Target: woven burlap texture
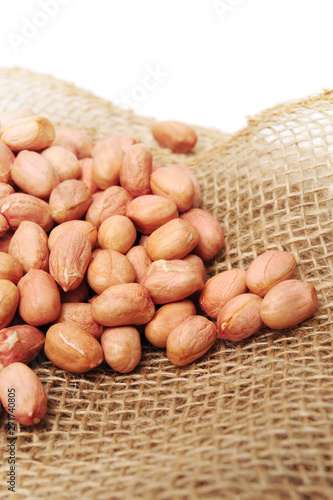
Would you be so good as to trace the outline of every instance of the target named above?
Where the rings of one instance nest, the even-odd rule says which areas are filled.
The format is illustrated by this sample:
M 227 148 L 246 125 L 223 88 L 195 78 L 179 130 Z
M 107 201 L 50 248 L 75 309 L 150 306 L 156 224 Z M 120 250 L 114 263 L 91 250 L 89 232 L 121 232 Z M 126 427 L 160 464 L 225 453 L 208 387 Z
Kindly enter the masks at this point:
M 187 367 L 177 368 L 168 362 L 164 351 L 145 345 L 142 361 L 132 374 L 118 375 L 105 365 L 82 376 L 67 373 L 40 359 L 33 365 L 46 389 L 49 400 L 48 414 L 41 424 L 32 428 L 18 426 L 16 446 L 17 472 L 17 498 L 124 500 L 137 499 L 174 500 L 219 499 L 260 500 L 331 500 L 333 496 L 333 353 L 332 349 L 333 259 L 332 215 L 333 173 L 333 91 L 276 107 L 249 120 L 248 126 L 229 139 L 223 134 L 198 127 L 199 140 L 194 155 L 173 155 L 155 145 L 149 130 L 153 120 L 136 116 L 63 82 L 22 70 L 0 70 L 0 105 L 6 109 L 26 104 L 50 117 L 55 123 L 75 126 L 88 130 L 96 139 L 108 133 L 127 133 L 151 145 L 156 158 L 165 164 L 185 161 L 196 174 L 203 189 L 204 207 L 218 218 L 225 230 L 226 249 L 208 264 L 209 275 L 238 266 L 245 269 L 257 255 L 268 249 L 277 248 L 293 252 L 298 262 L 297 276 L 314 284 L 318 292 L 320 307 L 315 315 L 295 328 L 277 331 L 264 328 L 258 334 L 238 344 L 219 340 L 205 356 Z M 5 497 L 8 451 L 7 414 L 1 413 L 1 487 Z

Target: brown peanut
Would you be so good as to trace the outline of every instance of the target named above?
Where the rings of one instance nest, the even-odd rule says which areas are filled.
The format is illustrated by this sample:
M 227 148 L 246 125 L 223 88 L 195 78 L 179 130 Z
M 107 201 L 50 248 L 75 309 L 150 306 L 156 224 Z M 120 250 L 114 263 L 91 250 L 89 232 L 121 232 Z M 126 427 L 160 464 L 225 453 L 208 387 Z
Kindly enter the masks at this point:
M 150 234 L 161 226 L 173 219 L 178 218 L 178 210 L 174 200 L 155 195 L 144 195 L 133 199 L 126 207 L 126 216 L 130 218 L 141 233 L 146 234 Z
M 155 308 L 148 291 L 144 286 L 136 283 L 127 283 L 114 285 L 108 288 L 92 302 L 92 312 L 93 316 L 97 322 L 103 325 L 108 326 L 139 325 L 144 324 L 151 320 L 155 312 Z
M 8 253 L 13 257 L 19 261 L 22 266 L 24 274 L 26 273 L 31 269 L 41 269 L 48 272 L 49 257 L 48 240 L 46 232 L 36 223 L 29 221 L 22 221 L 15 232 L 10 242 Z
M 79 162 L 81 170 L 81 175 L 79 179 L 80 180 L 85 183 L 88 188 L 92 194 L 92 195 L 100 191 L 99 190 L 99 189 L 93 178 L 92 172 L 93 166 L 93 159 L 91 158 L 85 158 L 80 160 L 79 161 Z
M 43 347 L 45 339 L 43 332 L 31 325 L 24 324 L 22 325 L 17 325 L 4 328 L 0 331 L 0 369 L 14 362 L 20 362 L 28 364 L 31 361 L 39 354 Z
M 1 213 L 0 215 L 0 237 L 4 236 L 8 230 L 9 229 L 9 225 L 7 220 Z
M 0 373 L 0 398 L 7 412 L 14 416 L 16 421 L 22 425 L 34 425 L 40 422 L 47 412 L 47 396 L 43 385 L 37 376 L 26 364 L 19 362 L 14 362 L 4 368 Z
M 1 329 L 9 325 L 13 318 L 15 314 L 19 301 L 19 292 L 17 288 L 11 281 L 4 279 L 0 279 L 0 329 Z
M 117 251 L 110 249 L 106 249 L 104 250 L 100 250 L 96 256 L 89 265 L 87 272 L 87 280 L 90 286 L 97 294 L 101 294 L 105 290 L 111 286 L 122 283 L 132 283 L 135 279 L 135 271 L 131 263 L 124 255 Z
M 16 185 L 26 193 L 37 197 L 45 199 L 49 197 L 51 192 L 60 182 L 60 178 L 48 160 L 37 152 L 24 150 L 18 154 L 13 164 L 11 172 L 12 178 Z
M 271 328 L 277 329 L 288 328 L 295 326 L 311 316 L 318 310 L 318 299 L 315 287 L 309 283 L 294 279 L 290 279 L 279 283 L 269 290 L 262 302 L 260 312 L 261 318 L 264 323 Z
M 98 148 L 93 150 L 93 154 L 92 177 L 98 187 L 103 190 L 107 189 L 109 187 L 119 184 L 119 175 L 123 164 L 124 154 L 123 150 L 118 146 L 114 144 L 104 143 L 104 145 Z
M 198 243 L 194 251 L 199 256 L 205 261 L 214 257 L 224 245 L 224 233 L 222 228 L 216 219 L 209 213 L 199 208 L 193 208 L 180 215 L 181 218 L 191 224 L 197 231 L 199 236 Z
M 248 288 L 254 293 L 262 297 L 264 297 L 270 289 L 280 282 L 292 278 L 296 271 L 296 261 L 294 256 L 290 253 L 285 251 L 269 250 L 260 255 L 252 261 L 246 273 L 246 283 Z
M 187 167 L 183 165 L 175 164 L 171 166 L 177 168 L 189 176 L 193 184 L 195 192 L 194 195 L 192 202 L 192 207 L 195 208 L 199 208 L 202 202 L 202 197 L 201 188 L 197 178 L 195 174 Z
M 104 220 L 100 226 L 98 232 L 98 240 L 99 244 L 102 249 L 112 249 L 125 254 L 133 245 L 136 239 L 137 234 L 133 222 L 127 217 L 123 215 L 113 215 Z
M 119 177 L 121 186 L 126 189 L 126 191 L 130 193 L 133 198 L 144 195 L 147 195 L 151 193 L 150 180 L 150 176 L 152 172 L 152 155 L 150 149 L 145 144 L 139 143 L 141 144 L 135 144 L 129 148 L 125 154 L 120 172 L 120 177 Z
M 197 136 L 193 129 L 186 124 L 178 121 L 169 120 L 160 122 L 154 125 L 151 130 L 155 139 L 161 147 L 171 149 L 172 152 L 177 153 L 187 153 L 193 149 L 197 141 Z
M 11 175 L 11 171 L 13 163 L 14 163 L 15 157 L 13 153 L 10 149 L 4 142 L 0 140 L 0 181 L 3 183 L 7 183 L 11 182 L 12 178 Z
M 0 203 L 9 195 L 15 193 L 15 191 L 13 187 L 9 184 L 5 182 L 0 182 Z
M 127 373 L 133 370 L 139 364 L 141 357 L 141 340 L 139 332 L 136 328 L 129 326 L 122 326 L 118 327 L 108 328 L 102 333 L 101 342 L 105 359 L 109 366 L 120 373 Z
M 54 321 L 59 315 L 61 304 L 59 290 L 53 278 L 46 272 L 42 270 L 32 269 L 18 282 L 18 289 L 20 296 L 19 306 L 18 310 L 21 317 L 26 323 L 35 326 L 40 326 Z
M 72 231 L 76 230 L 82 233 L 87 238 L 91 245 L 92 250 L 97 242 L 97 231 L 94 225 L 87 221 L 81 220 L 70 220 L 62 223 L 53 228 L 49 235 L 48 240 L 48 246 L 50 251 L 51 251 L 58 237 L 63 233 L 67 231 Z
M 79 161 L 75 155 L 69 150 L 60 146 L 51 146 L 51 147 L 44 149 L 41 154 L 51 165 L 53 169 L 57 174 L 61 182 L 65 180 L 72 179 L 77 179 L 81 174 L 81 169 Z
M 135 271 L 136 279 L 135 277 L 135 282 L 140 283 L 145 277 L 150 266 L 152 262 L 145 248 L 141 245 L 137 245 L 132 247 L 125 255 L 132 264 Z
M 82 281 L 90 260 L 91 250 L 91 245 L 86 236 L 77 230 L 67 231 L 59 235 L 50 253 L 49 260 L 49 266 L 50 274 L 54 279 L 62 288 L 65 292 L 76 289 Z
M 94 336 L 77 324 L 71 321 L 65 321 L 53 325 L 47 330 L 44 348 L 46 355 L 53 364 L 62 369 L 75 373 L 84 373 L 100 365 L 103 360 L 103 352 L 101 346 Z
M 161 259 L 152 263 L 144 279 L 140 284 L 147 288 L 155 304 L 164 304 L 184 299 L 192 294 L 202 288 L 203 284 L 202 275 L 197 266 L 189 262 L 177 259 L 171 260 L 165 260 Z
M 238 295 L 243 294 L 247 291 L 247 287 L 245 281 L 246 272 L 241 269 L 232 269 L 217 274 L 208 280 L 205 284 L 201 293 L 199 301 L 201 309 L 213 319 L 217 318 L 219 310 L 230 300 Z
M 52 191 L 49 200 L 50 213 L 54 220 L 59 224 L 64 222 L 81 218 L 92 203 L 92 196 L 90 191 L 86 185 L 81 181 L 74 179 L 70 179 L 62 182 Z
M 132 199 L 132 197 L 126 190 L 119 186 L 111 186 L 111 187 L 102 192 L 100 196 L 92 203 L 87 212 L 85 219 L 95 225 L 97 229 L 98 229 L 104 220 L 112 215 L 125 215 L 127 205 Z
M 149 237 L 147 241 L 146 248 L 148 254 L 153 261 L 161 259 L 171 260 L 172 259 L 181 259 L 191 252 L 197 245 L 199 240 L 198 231 L 189 223 L 179 218 L 171 220 L 154 231 Z
M 176 204 L 180 213 L 190 209 L 195 195 L 195 189 L 193 183 L 187 173 L 185 173 L 178 168 L 170 166 L 157 169 L 150 175 L 150 184 L 153 195 L 158 195 L 167 198 L 171 198 Z
M 50 146 L 55 136 L 55 131 L 51 122 L 45 117 L 38 115 L 34 115 L 13 121 L 3 128 L 0 135 L 1 140 L 13 151 L 20 151 L 24 150 L 37 151 L 46 148 Z
M 233 341 L 240 341 L 256 333 L 263 325 L 260 315 L 260 307 L 262 302 L 262 298 L 251 293 L 245 293 L 237 296 L 228 301 L 220 310 L 217 317 L 217 325 L 220 337 L 226 339 Z
M 168 337 L 172 330 L 184 320 L 189 317 L 196 315 L 196 309 L 193 303 L 189 300 L 185 299 L 185 300 L 169 303 L 164 305 L 157 310 L 153 318 L 145 325 L 145 335 L 148 341 L 154 346 L 162 348 L 166 347 Z
M 0 279 L 3 279 L 11 281 L 16 285 L 23 275 L 23 267 L 19 261 L 16 257 L 4 252 L 0 252 Z
M 179 366 L 183 366 L 188 364 L 202 356 L 212 347 L 216 339 L 216 325 L 203 316 L 194 315 L 189 317 L 184 320 L 171 331 L 167 339 L 166 350 L 167 348 L 167 357 L 172 364 Z
M 196 266 L 200 274 L 201 274 L 203 283 L 202 286 L 203 287 L 207 277 L 206 269 L 203 261 L 200 257 L 194 254 L 190 253 L 181 259 L 185 262 L 186 262 L 190 263 Z
M 34 196 L 23 193 L 14 193 L 4 199 L 1 204 L 1 212 L 6 218 L 11 228 L 15 230 L 19 227 L 20 223 L 27 220 L 33 222 L 34 222 L 47 232 L 53 227 L 54 222 L 49 212 L 49 207 L 48 203 Z

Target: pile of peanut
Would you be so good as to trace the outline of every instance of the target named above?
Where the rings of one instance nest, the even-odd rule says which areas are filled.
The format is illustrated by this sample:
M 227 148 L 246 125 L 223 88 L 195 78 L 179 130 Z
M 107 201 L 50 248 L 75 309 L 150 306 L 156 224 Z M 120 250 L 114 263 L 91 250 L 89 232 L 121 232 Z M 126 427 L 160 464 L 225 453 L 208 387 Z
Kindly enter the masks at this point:
M 295 325 L 312 315 L 319 305 L 313 285 L 293 279 L 297 263 L 291 253 L 273 250 L 256 258 L 246 271 L 238 268 L 223 272 L 206 281 L 205 261 L 212 259 L 224 246 L 223 230 L 216 219 L 201 208 L 201 190 L 193 171 L 182 165 L 163 166 L 153 161 L 149 147 L 125 135 L 115 135 L 96 142 L 81 130 L 70 128 L 55 128 L 47 118 L 33 113 L 29 108 L 21 108 L 0 114 L 0 397 L 3 406 L 23 425 L 37 424 L 47 412 L 47 397 L 42 383 L 28 365 L 43 348 L 48 359 L 56 366 L 74 373 L 84 373 L 105 362 L 116 371 L 128 374 L 141 360 L 141 331 L 155 347 L 164 348 L 171 363 L 182 367 L 206 353 L 216 341 L 218 328 L 220 337 L 235 341 L 242 340 L 260 329 L 263 323 L 272 328 L 284 328 Z M 156 124 L 151 130 L 156 141 L 174 152 L 187 153 L 197 142 L 196 132 L 181 122 L 169 121 Z M 210 319 L 199 313 L 199 303 L 202 310 Z

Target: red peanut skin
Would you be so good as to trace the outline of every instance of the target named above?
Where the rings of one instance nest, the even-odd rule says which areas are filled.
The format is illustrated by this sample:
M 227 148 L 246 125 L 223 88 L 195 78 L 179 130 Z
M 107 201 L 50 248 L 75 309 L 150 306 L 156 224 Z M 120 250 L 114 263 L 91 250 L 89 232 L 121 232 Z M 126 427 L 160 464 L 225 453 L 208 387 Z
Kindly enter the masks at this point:
M 262 298 L 256 295 L 249 293 L 245 293 L 239 295 L 228 301 L 224 307 L 220 311 L 217 318 L 217 325 L 220 337 L 226 339 L 233 341 L 240 341 L 256 333 L 263 325 L 260 315 L 260 307 L 262 302 Z
M 271 288 L 283 281 L 293 278 L 297 266 L 295 257 L 290 253 L 286 251 L 273 250 L 269 250 L 258 256 L 250 265 L 246 273 L 246 283 L 251 292 L 263 297 L 264 297 Z
M 199 301 L 201 309 L 213 319 L 217 318 L 220 309 L 230 300 L 236 296 L 245 293 L 247 289 L 245 281 L 246 271 L 239 269 L 231 269 L 218 274 L 209 279 L 205 284 L 201 293 Z
M 43 270 L 37 270 L 31 269 L 19 282 L 17 287 L 20 295 L 19 309 L 19 314 L 24 321 L 34 326 L 40 326 L 53 321 L 57 318 L 60 312 L 61 303 L 59 290 L 52 276 Z
M 191 316 L 175 327 L 168 336 L 166 345 L 167 351 L 167 356 L 170 362 L 178 366 L 183 366 L 188 364 L 197 359 L 206 353 L 214 343 L 216 339 L 216 325 L 203 316 Z
M 0 398 L 7 412 L 13 414 L 16 421 L 23 425 L 33 425 L 38 423 L 45 415 L 47 411 L 47 396 L 42 383 L 35 373 L 24 363 L 16 362 L 9 365 L 1 370 L 0 375 Z M 10 389 L 15 389 L 15 410 L 11 412 L 8 405 L 8 397 Z
M 265 296 L 262 302 L 260 312 L 262 320 L 268 327 L 276 329 L 289 328 L 295 326 L 308 318 L 318 310 L 318 299 L 316 289 L 312 284 L 295 279 L 290 279 L 279 283 L 270 290 Z
M 4 367 L 14 362 L 21 362 L 27 364 L 33 360 L 39 353 L 42 349 L 45 341 L 45 337 L 42 331 L 33 326 L 26 324 L 22 325 L 19 325 L 7 327 L 0 330 L 0 364 Z
M 125 154 L 120 172 L 120 185 L 127 190 L 134 198 L 139 196 L 151 194 L 150 181 L 150 176 L 152 172 L 152 155 L 150 149 L 145 145 L 141 143 L 131 146 Z

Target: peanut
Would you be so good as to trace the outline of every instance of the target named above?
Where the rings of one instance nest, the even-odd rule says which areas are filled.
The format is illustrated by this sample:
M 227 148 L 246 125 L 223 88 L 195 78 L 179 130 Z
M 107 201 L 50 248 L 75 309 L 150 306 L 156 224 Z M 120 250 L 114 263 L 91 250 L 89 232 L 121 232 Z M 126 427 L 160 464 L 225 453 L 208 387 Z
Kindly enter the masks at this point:
M 139 364 L 141 357 L 141 340 L 139 332 L 136 328 L 129 326 L 122 326 L 118 327 L 108 328 L 102 333 L 101 342 L 105 359 L 109 366 L 120 373 L 127 373 L 133 370 Z
M 314 314 L 318 308 L 318 299 L 316 291 L 313 285 L 309 283 L 294 279 L 290 279 L 279 283 L 269 290 L 262 302 L 260 312 L 261 318 L 264 323 L 271 328 L 277 329 L 288 328 L 295 326 Z
M 4 142 L 0 140 L 0 181 L 3 183 L 8 183 L 12 181 L 11 172 L 12 166 L 15 160 L 15 157 L 13 153 L 10 149 Z
M 16 421 L 22 425 L 33 425 L 39 423 L 45 415 L 47 411 L 47 396 L 43 385 L 37 376 L 26 364 L 19 362 L 14 362 L 4 368 L 0 373 L 0 398 L 7 412 L 14 415 Z
M 31 269 L 41 269 L 48 272 L 49 259 L 48 238 L 46 232 L 36 223 L 29 221 L 22 221 L 15 232 L 10 242 L 8 250 L 9 255 L 18 260 L 22 266 L 24 274 L 26 273 Z
M 93 171 L 93 159 L 91 158 L 85 158 L 80 160 L 79 161 L 79 162 L 81 170 L 81 175 L 79 179 L 80 180 L 85 183 L 88 188 L 92 194 L 92 195 L 100 191 L 99 190 L 99 189 L 93 178 L 92 169 Z
M 135 271 L 136 279 L 135 277 L 135 282 L 140 283 L 144 279 L 149 268 L 152 262 L 145 248 L 141 245 L 137 245 L 132 247 L 125 255 L 132 264 Z
M 146 234 L 150 234 L 161 226 L 173 219 L 178 218 L 178 210 L 174 200 L 155 195 L 144 195 L 133 199 L 126 207 L 126 216 L 130 218 L 141 233 Z
M 149 237 L 147 241 L 146 248 L 148 254 L 153 261 L 161 259 L 171 260 L 172 259 L 180 259 L 184 257 L 194 249 L 198 245 L 199 237 L 197 230 L 189 223 L 179 218 L 175 218 L 168 222 L 154 231 Z
M 59 235 L 50 253 L 49 260 L 49 266 L 50 274 L 54 279 L 62 288 L 65 292 L 73 290 L 79 286 L 82 281 L 90 260 L 91 250 L 91 245 L 87 238 L 80 232 L 76 230 L 71 232 L 67 231 Z
M 53 278 L 46 272 L 42 270 L 32 269 L 18 282 L 18 290 L 20 295 L 19 308 L 19 313 L 22 319 L 27 323 L 34 326 L 40 326 L 54 321 L 59 315 L 61 304 L 59 290 Z
M 103 352 L 101 346 L 94 336 L 77 324 L 71 321 L 64 321 L 53 325 L 47 330 L 44 349 L 46 355 L 53 364 L 62 369 L 75 373 L 84 373 L 100 365 L 103 360 Z
M 193 303 L 189 300 L 185 299 L 185 300 L 175 302 L 164 305 L 157 310 L 153 318 L 145 325 L 145 335 L 148 341 L 154 346 L 162 348 L 166 347 L 168 337 L 172 330 L 185 319 L 196 314 L 196 309 Z
M 109 187 L 119 184 L 119 175 L 123 164 L 124 154 L 123 150 L 118 145 L 106 143 L 102 147 L 100 144 L 99 148 L 93 150 L 93 155 L 92 176 L 94 181 L 98 187 L 103 190 L 107 189 Z
M 2 129 L 0 136 L 1 140 L 13 151 L 21 151 L 23 150 L 38 151 L 47 147 L 50 146 L 55 136 L 55 131 L 51 122 L 45 117 L 37 115 L 30 116 L 12 121 Z
M 224 233 L 222 228 L 216 219 L 209 213 L 199 208 L 193 208 L 180 215 L 181 218 L 191 224 L 197 231 L 199 236 L 197 245 L 194 251 L 197 255 L 201 257 L 204 261 L 209 260 L 215 256 L 221 249 L 224 245 Z
M 12 178 L 16 185 L 22 189 L 26 193 L 40 198 L 47 199 L 50 195 L 51 191 L 59 184 L 60 180 L 59 176 L 47 159 L 38 153 L 33 151 L 21 151 L 17 156 L 13 164 L 11 171 Z
M 53 228 L 49 235 L 48 240 L 48 245 L 50 252 L 52 249 L 56 241 L 61 234 L 67 231 L 72 231 L 76 230 L 82 233 L 87 238 L 91 245 L 91 249 L 93 249 L 97 241 L 97 231 L 94 225 L 87 221 L 81 220 L 70 220 L 62 223 Z
M 146 323 L 151 320 L 155 312 L 155 308 L 148 291 L 144 286 L 136 283 L 126 283 L 114 285 L 108 288 L 92 302 L 92 312 L 93 316 L 97 322 L 105 326 L 141 325 Z
M 258 331 L 263 325 L 260 315 L 260 307 L 262 302 L 262 298 L 256 295 L 249 293 L 243 293 L 229 300 L 220 310 L 217 317 L 217 325 L 220 337 L 226 339 L 233 341 L 239 341 L 245 339 Z
M 247 291 L 247 287 L 245 281 L 246 272 L 241 269 L 232 269 L 217 274 L 208 280 L 205 284 L 201 293 L 199 301 L 201 309 L 213 319 L 217 318 L 219 310 L 230 300 L 238 295 L 245 293 Z
M 16 257 L 4 252 L 0 252 L 0 279 L 3 279 L 11 281 L 16 285 L 23 276 L 23 267 L 19 261 Z
M 152 155 L 150 149 L 145 144 L 139 143 L 141 144 L 135 144 L 129 148 L 125 154 L 120 172 L 120 185 L 128 191 L 133 198 L 144 195 L 147 195 L 151 193 L 150 182 L 150 176 L 152 172 Z
M 9 225 L 7 220 L 1 213 L 0 215 L 0 237 L 4 236 L 8 230 L 9 229 Z
M 24 324 L 22 325 L 17 325 L 4 328 L 0 331 L 0 368 L 4 367 L 15 362 L 20 362 L 28 364 L 31 361 L 39 354 L 43 347 L 45 339 L 43 332 L 31 325 Z
M 98 232 L 98 242 L 102 249 L 112 249 L 124 254 L 132 247 L 137 237 L 137 233 L 133 222 L 127 217 L 123 215 L 113 215 L 104 220 L 100 226 Z
M 92 195 L 86 184 L 81 181 L 74 179 L 70 179 L 62 182 L 55 187 L 50 194 L 49 203 L 50 213 L 54 220 L 59 224 L 64 222 L 81 218 L 86 212 L 89 207 L 92 203 Z
M 42 157 L 48 160 L 52 167 L 59 177 L 61 182 L 65 180 L 72 179 L 77 179 L 81 174 L 81 169 L 79 161 L 73 152 L 67 149 L 60 146 L 52 146 L 45 149 L 41 152 Z
M 195 189 L 193 183 L 187 173 L 185 173 L 179 168 L 170 166 L 170 167 L 159 168 L 152 173 L 150 177 L 150 184 L 153 195 L 158 195 L 167 198 L 171 198 L 176 204 L 179 212 L 183 212 L 191 208 L 195 193 Z
M 268 291 L 278 283 L 284 280 L 290 279 L 294 276 L 296 269 L 296 261 L 294 256 L 290 253 L 285 251 L 269 250 L 262 254 L 252 261 L 246 273 L 246 283 L 248 288 L 254 293 L 263 297 L 267 294 Z
M 216 339 L 216 327 L 213 322 L 202 316 L 195 315 L 187 318 L 175 327 L 170 333 L 167 339 L 166 350 L 167 348 L 167 357 L 172 364 L 179 366 L 183 366 L 188 364 L 202 356 L 212 347 Z
M 193 129 L 184 123 L 177 121 L 169 120 L 167 121 L 163 121 L 156 124 L 152 127 L 152 133 L 155 139 L 161 147 L 171 149 L 172 152 L 177 153 L 187 153 L 193 149 L 197 141 L 197 136 Z
M 4 279 L 0 279 L 0 329 L 1 329 L 9 325 L 13 318 L 15 314 L 19 301 L 19 292 L 17 288 L 11 281 Z
M 87 211 L 85 219 L 95 225 L 97 229 L 98 229 L 104 220 L 112 215 L 125 215 L 127 205 L 132 199 L 132 197 L 126 190 L 119 186 L 112 186 L 101 193 L 101 194 L 91 205 Z
M 54 222 L 49 212 L 49 207 L 48 203 L 34 196 L 22 193 L 15 193 L 6 197 L 1 204 L 1 212 L 6 218 L 11 228 L 15 230 L 19 227 L 20 223 L 27 220 L 33 222 L 34 222 L 47 232 L 53 227 Z
M 189 262 L 185 262 L 179 259 L 167 260 L 160 259 L 152 263 L 144 279 L 140 284 L 147 288 L 155 304 L 165 304 L 170 302 L 179 301 L 189 296 L 198 290 L 202 288 L 203 284 L 202 275 L 197 266 Z
M 106 289 L 113 285 L 124 283 L 132 283 L 135 279 L 135 272 L 134 268 L 128 259 L 121 253 L 111 249 L 106 249 L 104 250 L 100 250 L 96 256 L 89 265 L 87 272 L 87 279 L 90 286 L 97 294 L 101 294 Z

